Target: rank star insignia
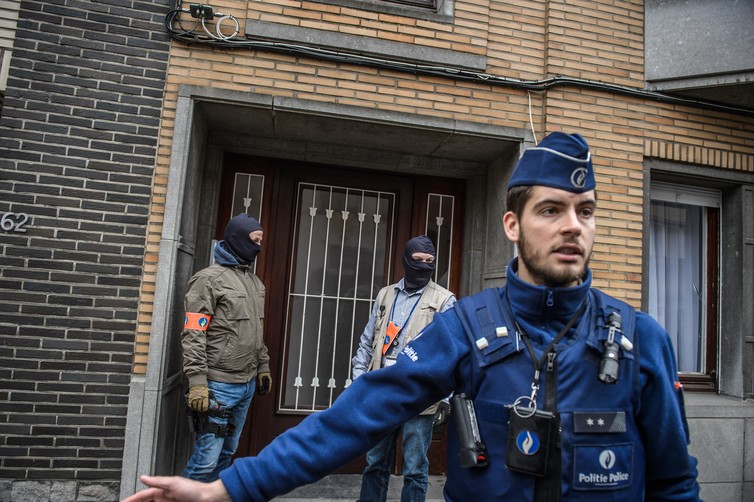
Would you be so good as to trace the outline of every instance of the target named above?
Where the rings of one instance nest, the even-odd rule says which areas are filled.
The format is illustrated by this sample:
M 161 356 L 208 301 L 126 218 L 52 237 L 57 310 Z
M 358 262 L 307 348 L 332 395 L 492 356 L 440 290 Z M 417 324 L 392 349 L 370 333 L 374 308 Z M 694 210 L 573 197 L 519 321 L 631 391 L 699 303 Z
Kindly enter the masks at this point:
M 587 426 L 591 427 L 595 425 L 595 421 L 594 419 L 590 417 L 585 420 Z M 605 426 L 605 422 L 603 418 L 598 418 L 596 421 L 596 425 L 599 427 L 603 427 Z
M 602 433 L 620 433 L 626 431 L 626 425 L 625 412 L 591 411 L 586 412 L 574 412 L 574 432 L 579 433 L 601 434 Z

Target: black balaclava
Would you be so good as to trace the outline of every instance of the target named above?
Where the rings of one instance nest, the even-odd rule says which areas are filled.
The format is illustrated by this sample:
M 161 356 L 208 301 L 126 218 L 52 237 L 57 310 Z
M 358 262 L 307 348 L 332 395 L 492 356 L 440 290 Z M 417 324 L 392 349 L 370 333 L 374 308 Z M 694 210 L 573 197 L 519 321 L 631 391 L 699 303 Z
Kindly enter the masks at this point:
M 228 249 L 245 264 L 253 263 L 262 246 L 252 241 L 249 236 L 250 233 L 259 230 L 263 230 L 261 225 L 256 219 L 245 214 L 241 213 L 231 219 L 226 227 L 224 237 L 225 243 Z
M 431 278 L 435 268 L 435 262 L 430 263 L 420 262 L 413 259 L 412 254 L 416 252 L 421 252 L 430 254 L 436 257 L 436 252 L 431 240 L 426 236 L 419 236 L 411 239 L 406 243 L 402 260 L 404 271 L 404 288 L 408 291 L 415 291 L 420 289 L 427 285 Z

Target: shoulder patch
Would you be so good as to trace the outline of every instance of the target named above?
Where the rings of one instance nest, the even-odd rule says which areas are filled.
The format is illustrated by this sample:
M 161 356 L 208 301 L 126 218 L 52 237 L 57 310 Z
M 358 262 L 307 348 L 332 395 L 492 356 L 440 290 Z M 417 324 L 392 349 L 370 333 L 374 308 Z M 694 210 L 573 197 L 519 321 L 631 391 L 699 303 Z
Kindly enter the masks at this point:
M 204 314 L 187 312 L 185 315 L 184 324 L 184 329 L 191 329 L 195 330 L 206 331 L 209 325 L 211 318 L 211 316 Z

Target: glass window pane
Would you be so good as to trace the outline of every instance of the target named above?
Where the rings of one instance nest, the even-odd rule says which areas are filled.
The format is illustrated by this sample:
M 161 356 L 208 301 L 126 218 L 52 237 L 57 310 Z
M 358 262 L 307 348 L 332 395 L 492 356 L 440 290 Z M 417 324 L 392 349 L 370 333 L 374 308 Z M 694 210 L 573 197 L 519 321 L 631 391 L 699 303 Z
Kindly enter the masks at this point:
M 453 212 L 455 200 L 454 196 L 429 193 L 427 203 L 427 217 L 425 227 L 425 234 L 431 239 L 435 246 L 437 255 L 435 260 L 436 266 L 433 281 L 448 289 L 450 282 L 450 272 L 452 245 L 451 238 L 453 230 Z
M 679 372 L 704 372 L 703 362 L 704 350 L 704 315 L 706 303 L 704 273 L 704 251 L 705 247 L 704 208 L 700 206 L 653 200 L 651 204 L 649 298 L 649 312 L 669 333 L 677 353 Z
M 244 173 L 236 173 L 234 182 L 232 206 L 231 211 L 231 217 L 244 213 L 261 221 L 262 199 L 264 180 L 264 176 Z
M 230 217 L 243 213 L 262 221 L 262 197 L 264 186 L 264 176 L 244 173 L 236 173 L 234 180 Z M 215 247 L 218 241 L 214 239 L 212 241 L 209 265 L 215 264 L 214 253 Z M 252 266 L 256 273 L 256 261 Z

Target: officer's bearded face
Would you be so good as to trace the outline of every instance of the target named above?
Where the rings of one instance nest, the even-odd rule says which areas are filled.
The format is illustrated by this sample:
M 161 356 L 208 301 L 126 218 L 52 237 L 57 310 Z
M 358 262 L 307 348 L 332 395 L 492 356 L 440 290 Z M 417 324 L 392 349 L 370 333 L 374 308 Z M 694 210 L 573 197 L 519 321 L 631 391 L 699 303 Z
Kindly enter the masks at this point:
M 594 213 L 596 205 L 593 191 L 579 194 L 548 187 L 535 186 L 519 218 L 508 213 L 505 221 L 507 234 L 518 245 L 519 259 L 518 276 L 532 284 L 550 287 L 565 287 L 577 285 L 584 276 L 591 257 L 595 230 Z

